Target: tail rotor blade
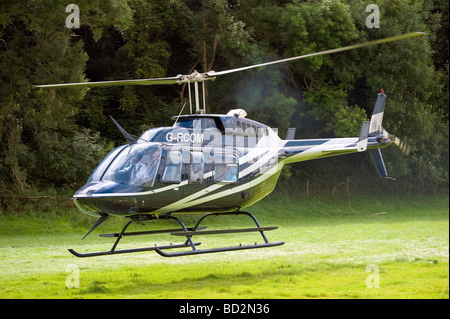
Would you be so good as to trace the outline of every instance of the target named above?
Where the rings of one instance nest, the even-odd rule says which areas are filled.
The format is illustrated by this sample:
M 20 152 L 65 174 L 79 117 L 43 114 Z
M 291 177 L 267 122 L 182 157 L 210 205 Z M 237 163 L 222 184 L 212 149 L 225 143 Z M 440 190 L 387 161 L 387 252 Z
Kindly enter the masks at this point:
M 389 134 L 383 127 L 383 134 L 384 138 L 387 138 L 391 140 L 405 155 L 409 155 L 410 151 L 410 149 L 409 145 L 404 142 L 393 134 Z
M 399 147 L 402 152 L 406 155 L 409 155 L 410 151 L 410 147 L 404 142 L 399 139 L 400 138 L 394 137 L 394 139 L 393 141 L 395 145 Z

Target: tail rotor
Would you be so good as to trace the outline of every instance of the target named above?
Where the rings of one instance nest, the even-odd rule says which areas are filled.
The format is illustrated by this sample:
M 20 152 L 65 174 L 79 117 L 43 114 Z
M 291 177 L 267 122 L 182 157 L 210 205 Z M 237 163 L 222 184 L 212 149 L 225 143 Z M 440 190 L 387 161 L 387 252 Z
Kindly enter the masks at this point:
M 370 123 L 364 122 L 362 128 L 360 136 L 360 143 L 362 142 L 364 125 L 369 126 L 367 137 L 375 137 L 380 146 L 383 147 L 392 143 L 396 145 L 405 155 L 409 155 L 410 147 L 404 142 L 394 135 L 387 132 L 387 130 L 383 128 L 382 123 L 386 101 L 386 96 L 383 90 L 378 95 Z M 386 170 L 380 148 L 368 150 L 370 157 L 375 166 L 380 177 L 385 178 L 389 178 Z M 362 147 L 360 147 L 361 150 L 366 150 Z
M 408 156 L 410 152 L 410 148 L 409 145 L 404 142 L 399 138 L 394 135 L 389 133 L 383 128 L 383 138 L 389 140 L 394 144 L 407 156 Z

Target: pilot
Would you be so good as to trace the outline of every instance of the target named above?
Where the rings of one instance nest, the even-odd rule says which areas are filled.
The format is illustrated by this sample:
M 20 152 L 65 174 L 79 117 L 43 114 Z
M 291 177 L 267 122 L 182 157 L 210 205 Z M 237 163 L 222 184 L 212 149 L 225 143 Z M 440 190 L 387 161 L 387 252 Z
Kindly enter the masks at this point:
M 141 161 L 142 157 L 143 157 L 142 153 L 138 152 L 134 152 L 130 154 L 131 161 L 130 165 L 122 169 L 115 172 L 114 174 L 117 179 L 122 181 L 125 182 L 130 182 L 138 176 L 140 171 L 143 170 L 143 166 L 145 166 Z
M 151 158 L 149 167 L 148 171 L 144 177 L 143 180 L 146 182 L 152 181 L 156 174 L 158 166 L 158 162 L 160 155 L 160 154 L 159 150 L 155 150 L 151 155 Z
M 142 185 L 152 181 L 157 172 L 158 160 L 160 156 L 159 150 L 155 150 L 149 155 L 145 155 L 143 159 L 141 154 L 142 160 L 137 160 L 134 157 L 132 160 L 134 164 L 134 168 L 131 172 L 131 176 L 130 183 L 137 185 L 138 184 Z

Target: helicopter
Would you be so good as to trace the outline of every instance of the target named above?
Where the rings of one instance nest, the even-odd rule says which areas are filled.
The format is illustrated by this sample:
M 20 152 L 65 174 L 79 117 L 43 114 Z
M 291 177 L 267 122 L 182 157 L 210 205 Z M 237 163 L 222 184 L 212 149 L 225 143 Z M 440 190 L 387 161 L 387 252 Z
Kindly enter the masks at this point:
M 190 114 L 181 115 L 185 105 L 171 127 L 150 128 L 137 137 L 130 134 L 111 116 L 111 119 L 129 143 L 113 149 L 94 170 L 84 185 L 73 196 L 73 201 L 80 211 L 98 218 L 83 239 L 101 224 L 114 215 L 128 220 L 120 232 L 99 235 L 103 237 L 116 238 L 110 250 L 82 253 L 69 249 L 75 257 L 89 257 L 149 251 L 154 251 L 164 257 L 174 257 L 279 246 L 285 242 L 270 242 L 264 233 L 278 228 L 276 226 L 262 227 L 254 215 L 242 210 L 261 200 L 273 191 L 284 165 L 297 162 L 367 151 L 373 162 L 380 177 L 389 179 L 380 149 L 395 143 L 405 153 L 409 152 L 408 146 L 383 128 L 382 123 L 387 96 L 382 89 L 378 94 L 370 121 L 362 122 L 359 137 L 306 139 L 294 139 L 295 129 L 289 129 L 285 139 L 280 138 L 275 130 L 266 125 L 248 118 L 244 109 L 233 109 L 225 114 L 208 114 L 206 110 L 205 95 L 201 106 L 199 87 L 200 82 L 204 88 L 205 82 L 230 73 L 321 55 L 334 53 L 424 35 L 420 31 L 405 34 L 314 53 L 218 72 L 213 71 L 162 78 L 36 85 L 37 88 L 118 86 L 131 85 L 166 85 L 188 83 Z M 249 232 L 260 233 L 263 242 L 247 245 L 199 249 L 200 242 L 194 242 L 193 237 L 199 236 Z M 178 238 L 186 238 L 178 244 L 158 245 L 129 249 L 116 249 L 122 237 L 165 233 Z M 256 226 L 251 228 L 221 229 L 208 230 L 206 226 L 200 226 L 209 216 L 248 216 Z M 135 221 L 175 220 L 180 228 L 130 232 L 126 229 Z M 201 214 L 193 227 L 187 227 L 181 218 L 187 214 Z M 191 84 L 194 84 L 194 99 L 191 93 Z M 195 112 L 191 109 L 195 100 Z

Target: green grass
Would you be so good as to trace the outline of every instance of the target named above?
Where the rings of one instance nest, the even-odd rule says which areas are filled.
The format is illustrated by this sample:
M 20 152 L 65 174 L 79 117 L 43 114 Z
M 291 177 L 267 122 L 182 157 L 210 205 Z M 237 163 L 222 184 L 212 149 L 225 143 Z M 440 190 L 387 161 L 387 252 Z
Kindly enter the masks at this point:
M 82 252 L 110 249 L 111 239 L 97 237 L 98 233 L 118 231 L 123 223 L 120 219 L 111 220 L 84 240 L 80 240 L 94 220 L 79 213 L 71 205 L 64 213 L 38 212 L 31 214 L 0 214 L 0 298 L 207 298 L 382 298 L 449 298 L 449 196 L 412 198 L 376 197 L 352 198 L 350 207 L 347 198 L 332 197 L 294 199 L 272 196 L 249 208 L 257 217 L 263 226 L 279 226 L 278 230 L 265 233 L 271 241 L 286 241 L 285 245 L 273 248 L 174 258 L 164 258 L 153 252 L 79 259 L 68 253 L 67 247 Z M 230 234 L 199 238 L 203 248 L 224 245 L 247 244 L 262 240 L 259 234 Z M 125 237 L 118 248 L 127 248 L 166 243 L 170 240 L 168 235 Z M 241 217 L 235 220 L 230 216 L 206 219 L 209 229 L 224 227 L 252 227 L 251 221 Z M 79 270 L 79 288 L 68 289 L 66 282 L 74 268 Z M 130 226 L 130 231 L 147 229 L 155 224 Z M 379 288 L 366 286 L 376 281 L 370 279 L 379 274 Z M 167 222 L 162 222 L 163 227 L 174 227 Z M 191 225 L 194 220 L 192 215 L 187 223 Z

